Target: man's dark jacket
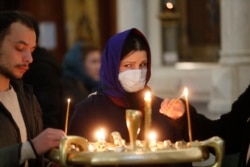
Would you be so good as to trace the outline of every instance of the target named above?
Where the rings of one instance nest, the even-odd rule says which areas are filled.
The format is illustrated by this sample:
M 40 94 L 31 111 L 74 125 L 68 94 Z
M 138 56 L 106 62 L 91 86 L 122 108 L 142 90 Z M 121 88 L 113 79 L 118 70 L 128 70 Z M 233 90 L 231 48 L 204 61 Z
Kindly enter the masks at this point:
M 10 112 L 9 112 L 0 101 L 0 123 L 1 121 L 0 130 L 0 166 L 9 167 L 18 167 L 19 165 L 20 154 L 21 144 L 21 137 L 20 132 L 17 125 L 12 117 Z M 11 81 L 11 85 L 12 85 L 17 95 L 20 107 L 26 127 L 27 133 L 27 139 L 31 139 L 38 135 L 42 130 L 42 123 L 41 110 L 36 98 L 33 94 L 31 88 L 23 84 L 22 81 Z M 41 158 L 29 161 L 29 167 L 42 167 Z

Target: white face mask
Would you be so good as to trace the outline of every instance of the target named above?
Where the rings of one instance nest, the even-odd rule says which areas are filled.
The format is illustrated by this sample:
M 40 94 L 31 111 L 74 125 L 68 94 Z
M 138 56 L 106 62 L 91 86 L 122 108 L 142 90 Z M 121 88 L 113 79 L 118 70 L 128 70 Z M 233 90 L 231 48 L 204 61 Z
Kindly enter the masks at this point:
M 146 81 L 146 79 L 147 69 L 138 69 L 134 70 L 127 70 L 119 73 L 119 74 L 118 78 L 124 90 L 128 92 L 136 92 L 144 88 Z

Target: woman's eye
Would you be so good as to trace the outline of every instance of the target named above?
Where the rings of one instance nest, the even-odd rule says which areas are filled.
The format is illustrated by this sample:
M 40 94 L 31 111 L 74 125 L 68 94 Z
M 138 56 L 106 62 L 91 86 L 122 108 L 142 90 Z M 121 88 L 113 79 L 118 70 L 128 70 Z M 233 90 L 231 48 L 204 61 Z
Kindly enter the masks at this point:
M 143 63 L 139 66 L 142 67 L 147 67 L 147 63 Z
M 133 66 L 130 64 L 125 64 L 124 66 L 127 68 L 131 68 Z

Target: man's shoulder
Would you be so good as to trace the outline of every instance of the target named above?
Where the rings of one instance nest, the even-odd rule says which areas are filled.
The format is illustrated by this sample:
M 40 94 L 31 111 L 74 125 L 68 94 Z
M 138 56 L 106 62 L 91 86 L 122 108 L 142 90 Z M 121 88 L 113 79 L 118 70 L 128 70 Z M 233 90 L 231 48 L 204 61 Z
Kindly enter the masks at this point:
M 32 85 L 26 83 L 22 81 L 24 80 L 11 80 L 11 82 L 10 82 L 14 89 L 17 93 L 20 92 L 26 92 L 32 94 L 33 94 L 33 90 Z

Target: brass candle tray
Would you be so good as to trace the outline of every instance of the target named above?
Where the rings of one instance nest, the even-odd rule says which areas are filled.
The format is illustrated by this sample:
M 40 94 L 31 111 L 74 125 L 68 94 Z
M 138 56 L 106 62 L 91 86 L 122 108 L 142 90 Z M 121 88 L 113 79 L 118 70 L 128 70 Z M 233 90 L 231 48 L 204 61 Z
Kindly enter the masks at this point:
M 216 136 L 203 141 L 199 141 L 187 142 L 179 141 L 175 143 L 171 143 L 170 141 L 155 142 L 151 143 L 150 147 L 146 148 L 143 146 L 143 142 L 138 140 L 136 149 L 133 150 L 123 142 L 116 139 L 111 142 L 101 141 L 96 142 L 92 143 L 86 139 L 78 136 L 67 136 L 61 140 L 59 148 L 51 150 L 48 156 L 50 160 L 57 162 L 64 166 L 81 165 L 97 166 L 110 165 L 128 165 L 151 164 L 171 164 L 175 163 L 198 162 L 203 161 L 209 158 L 209 154 L 208 149 L 209 147 L 213 149 L 215 154 L 215 161 L 210 167 L 220 167 L 221 165 L 224 152 L 224 143 L 222 139 Z

